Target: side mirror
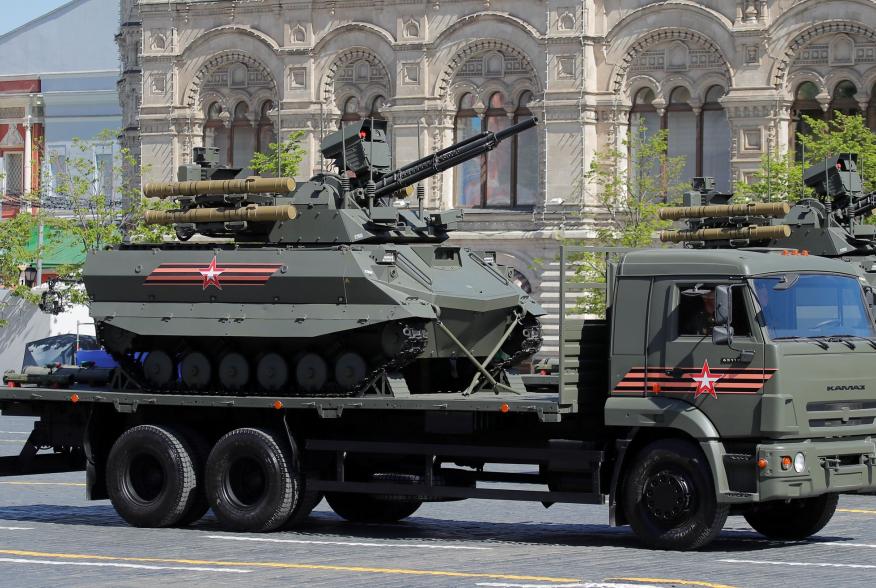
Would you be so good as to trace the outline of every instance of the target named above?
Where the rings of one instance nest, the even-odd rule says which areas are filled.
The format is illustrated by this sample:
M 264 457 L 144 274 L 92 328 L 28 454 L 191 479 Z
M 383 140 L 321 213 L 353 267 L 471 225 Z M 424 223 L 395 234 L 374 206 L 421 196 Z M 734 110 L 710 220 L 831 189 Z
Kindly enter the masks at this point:
M 876 303 L 876 300 L 874 296 L 874 290 L 870 287 L 865 287 L 864 290 L 865 296 L 865 300 L 868 306 L 872 309 Z
M 712 330 L 712 341 L 713 345 L 728 346 L 732 345 L 733 333 L 733 328 L 729 326 L 716 326 Z
M 721 326 L 729 328 L 731 323 L 733 314 L 732 305 L 732 290 L 730 285 L 720 285 L 715 288 L 715 305 L 714 318 L 715 326 Z

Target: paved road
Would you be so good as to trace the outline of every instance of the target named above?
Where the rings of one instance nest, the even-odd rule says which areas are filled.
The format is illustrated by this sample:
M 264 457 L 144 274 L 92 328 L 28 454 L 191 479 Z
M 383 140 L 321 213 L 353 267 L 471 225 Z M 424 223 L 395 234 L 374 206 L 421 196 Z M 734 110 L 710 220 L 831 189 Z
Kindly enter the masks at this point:
M 842 497 L 838 514 L 820 535 L 805 543 L 788 543 L 763 540 L 739 518 L 732 518 L 718 540 L 706 551 L 680 554 L 648 551 L 638 545 L 628 529 L 609 528 L 605 507 L 556 505 L 547 510 L 538 504 L 483 501 L 425 504 L 412 518 L 400 524 L 380 526 L 345 524 L 323 502 L 307 525 L 298 530 L 264 535 L 221 532 L 210 515 L 190 529 L 131 529 L 114 512 L 108 501 L 85 501 L 83 473 L 0 479 L 0 586 L 142 586 L 146 583 L 187 586 L 220 585 L 297 586 L 483 586 L 502 587 L 525 586 L 702 586 L 763 587 L 788 586 L 872 586 L 876 577 L 876 497 Z M 16 453 L 30 428 L 29 419 L 0 417 L 0 455 Z

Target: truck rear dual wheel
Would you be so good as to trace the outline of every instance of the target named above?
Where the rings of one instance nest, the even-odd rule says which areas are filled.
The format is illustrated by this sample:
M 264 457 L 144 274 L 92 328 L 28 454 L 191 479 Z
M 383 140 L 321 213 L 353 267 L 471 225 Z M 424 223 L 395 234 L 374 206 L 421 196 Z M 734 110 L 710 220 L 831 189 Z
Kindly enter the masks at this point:
M 285 440 L 268 430 L 253 428 L 241 428 L 229 432 L 216 443 L 207 460 L 205 477 L 208 502 L 224 528 L 238 531 L 265 532 L 302 521 L 316 505 L 321 497 L 305 492 L 303 475 L 300 470 L 297 446 L 289 447 Z
M 109 454 L 107 464 L 107 490 L 114 508 L 124 520 L 136 527 L 167 527 L 177 525 L 184 521 L 191 522 L 205 513 L 203 502 L 200 498 L 202 480 L 195 451 L 187 438 L 172 428 L 153 425 L 140 425 L 132 428 L 123 433 L 114 444 Z
M 838 494 L 826 494 L 821 496 L 784 501 L 766 502 L 755 505 L 745 512 L 744 517 L 754 530 L 771 539 L 790 540 L 803 540 L 813 535 L 823 529 L 831 519 L 836 509 L 838 502 Z
M 365 494 L 343 493 L 328 493 L 326 497 L 328 504 L 336 514 L 350 522 L 373 523 L 388 523 L 397 522 L 410 516 L 416 512 L 422 504 L 422 500 L 398 500 L 381 498 Z
M 710 469 L 701 450 L 691 442 L 678 439 L 668 439 L 650 443 L 639 452 L 624 484 L 622 499 L 626 515 L 636 535 L 651 548 L 670 550 L 690 550 L 700 548 L 712 541 L 724 526 L 730 507 L 718 503 Z

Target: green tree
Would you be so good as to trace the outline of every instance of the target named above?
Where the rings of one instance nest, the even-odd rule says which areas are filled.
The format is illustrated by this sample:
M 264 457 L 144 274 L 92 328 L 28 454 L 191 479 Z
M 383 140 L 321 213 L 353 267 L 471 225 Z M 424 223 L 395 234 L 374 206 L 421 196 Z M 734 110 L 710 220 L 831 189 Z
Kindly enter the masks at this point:
M 685 166 L 685 157 L 671 157 L 668 152 L 669 133 L 666 129 L 649 134 L 643 120 L 639 120 L 636 133 L 631 133 L 623 142 L 621 147 L 610 145 L 598 151 L 585 175 L 585 181 L 596 190 L 598 202 L 605 213 L 596 231 L 598 245 L 620 247 L 643 247 L 652 245 L 656 231 L 670 226 L 669 221 L 661 221 L 658 216 L 659 209 L 679 201 L 688 184 L 681 176 Z M 578 253 L 568 258 L 575 270 L 574 281 L 582 283 L 606 283 L 606 256 L 592 253 Z M 603 314 L 605 307 L 605 290 L 588 289 L 581 298 L 576 313 Z
M 299 167 L 307 153 L 301 143 L 306 131 L 299 130 L 291 133 L 288 138 L 279 145 L 280 177 L 295 177 L 299 171 Z M 265 153 L 258 152 L 254 153 L 249 165 L 255 174 L 263 176 L 278 176 L 278 143 L 270 143 Z

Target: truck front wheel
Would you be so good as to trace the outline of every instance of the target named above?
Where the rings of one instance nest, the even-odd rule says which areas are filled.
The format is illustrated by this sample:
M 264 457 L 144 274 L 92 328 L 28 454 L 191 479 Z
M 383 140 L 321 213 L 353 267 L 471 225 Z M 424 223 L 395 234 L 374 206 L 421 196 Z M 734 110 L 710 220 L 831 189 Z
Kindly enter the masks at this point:
M 807 538 L 821 530 L 831 519 L 836 509 L 838 502 L 838 494 L 826 494 L 816 497 L 793 499 L 787 501 L 765 502 L 752 506 L 744 515 L 745 519 L 754 530 L 771 539 L 792 540 L 801 540 Z
M 639 452 L 626 478 L 623 490 L 623 502 L 626 515 L 636 535 L 649 546 L 658 549 L 685 550 L 697 549 L 707 544 L 718 535 L 728 515 L 729 506 L 718 504 L 709 466 L 701 450 L 689 441 L 675 439 L 652 442 Z
M 326 497 L 328 504 L 337 515 L 352 522 L 389 523 L 396 522 L 411 516 L 422 504 L 422 500 L 388 500 L 365 494 L 341 493 L 328 493 Z
M 192 451 L 185 439 L 171 429 L 152 425 L 142 425 L 131 428 L 121 435 L 113 445 L 107 460 L 107 491 L 114 507 L 120 516 L 130 524 L 139 527 L 165 527 L 177 524 L 196 502 L 197 483 L 195 466 Z
M 275 530 L 288 521 L 302 497 L 302 477 L 297 466 L 297 456 L 289 450 L 281 439 L 269 431 L 252 428 L 241 428 L 229 432 L 216 443 L 208 457 L 205 472 L 207 497 L 210 505 L 223 527 L 238 531 L 262 532 Z

